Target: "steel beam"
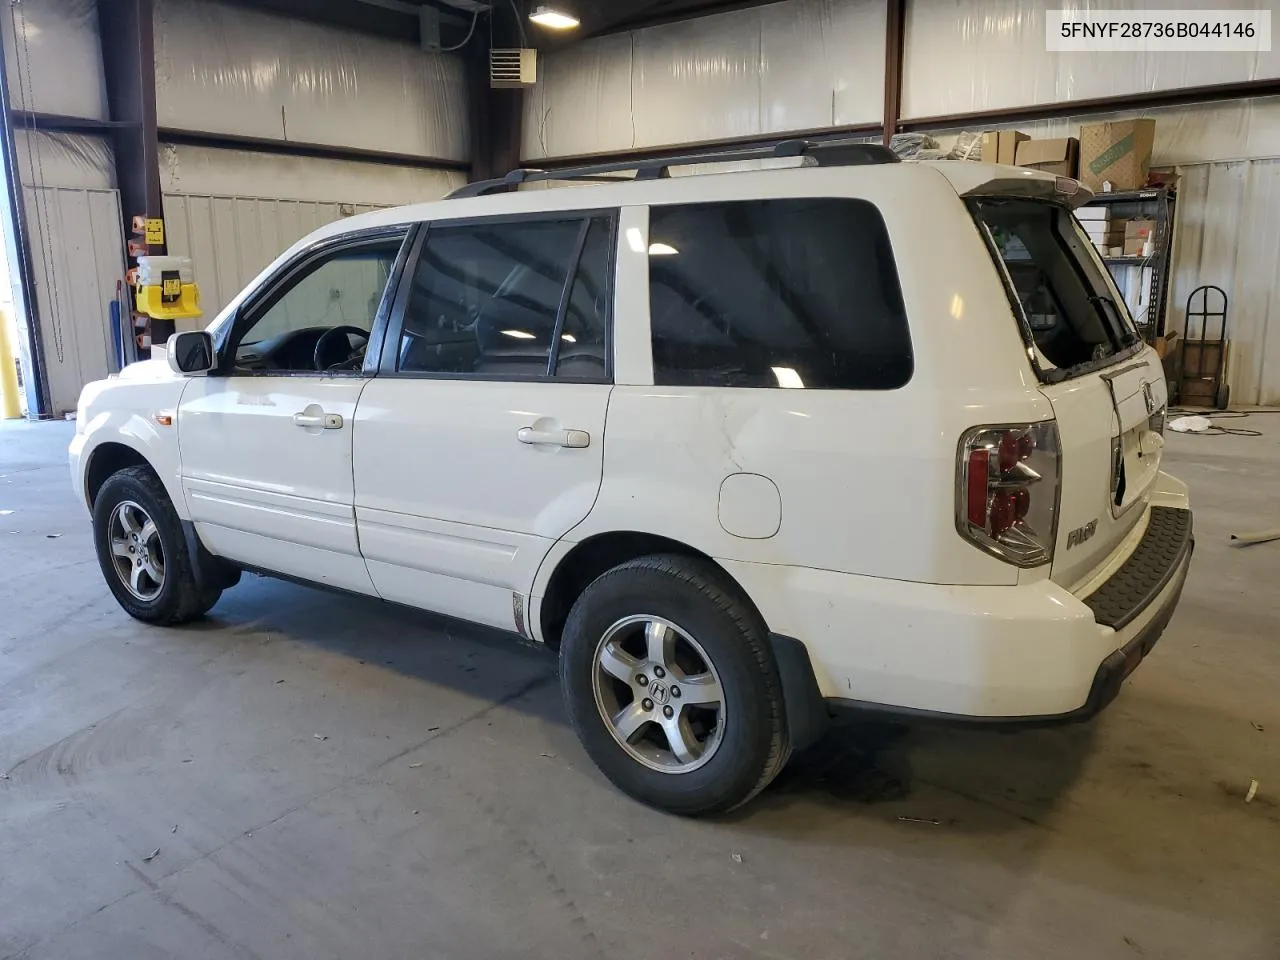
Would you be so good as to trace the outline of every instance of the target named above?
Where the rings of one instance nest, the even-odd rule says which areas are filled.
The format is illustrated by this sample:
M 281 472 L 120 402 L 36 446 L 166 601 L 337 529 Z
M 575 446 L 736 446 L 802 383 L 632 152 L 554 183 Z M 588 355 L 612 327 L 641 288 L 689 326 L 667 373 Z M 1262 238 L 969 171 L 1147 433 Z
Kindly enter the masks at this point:
M 98 3 L 98 23 L 101 39 L 104 77 L 111 128 L 106 132 L 114 148 L 117 183 L 120 194 L 124 236 L 132 236 L 132 216 L 163 217 L 157 134 L 153 0 L 113 0 Z M 151 329 L 152 343 L 163 343 L 175 328 L 172 321 L 152 320 Z M 167 252 L 164 243 L 148 246 L 148 252 L 159 255 Z
M 897 132 L 901 108 L 901 94 L 904 66 L 905 19 L 907 0 L 887 0 L 886 21 L 886 39 L 883 122 L 883 144 L 889 146 L 893 135 Z
M 492 89 L 489 78 L 489 45 L 483 42 L 473 42 L 463 50 L 470 117 L 471 160 L 469 180 L 476 181 L 496 178 L 519 166 L 523 118 L 523 91 L 519 89 Z M 517 12 L 505 4 L 489 12 L 493 46 L 498 48 L 522 46 L 523 41 L 523 25 L 515 19 Z
M 385 151 L 299 141 L 291 141 L 223 133 L 162 127 L 157 130 L 159 142 L 227 149 L 241 150 L 290 156 L 314 157 L 322 159 L 380 163 L 392 165 L 455 171 L 469 170 L 468 162 L 464 161 Z

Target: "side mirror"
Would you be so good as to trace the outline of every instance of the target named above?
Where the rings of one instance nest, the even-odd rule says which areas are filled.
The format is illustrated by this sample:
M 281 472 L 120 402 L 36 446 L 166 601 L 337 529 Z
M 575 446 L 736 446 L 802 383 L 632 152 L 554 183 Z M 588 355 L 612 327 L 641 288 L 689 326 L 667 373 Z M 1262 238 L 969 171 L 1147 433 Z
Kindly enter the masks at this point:
M 203 375 L 215 367 L 215 354 L 212 336 L 204 331 L 189 331 L 173 334 L 165 343 L 169 366 L 174 372 L 184 375 Z

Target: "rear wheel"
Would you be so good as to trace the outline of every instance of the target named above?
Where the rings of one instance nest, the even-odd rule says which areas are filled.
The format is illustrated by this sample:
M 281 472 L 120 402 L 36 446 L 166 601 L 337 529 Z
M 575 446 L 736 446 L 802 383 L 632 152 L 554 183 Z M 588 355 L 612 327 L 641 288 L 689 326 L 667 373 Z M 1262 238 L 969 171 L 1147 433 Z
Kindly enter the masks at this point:
M 218 601 L 222 591 L 197 586 L 180 522 L 161 482 L 148 467 L 134 466 L 115 473 L 104 482 L 93 504 L 94 541 L 104 578 L 121 607 L 136 619 L 155 624 L 180 624 L 200 617 Z
M 591 758 L 617 787 L 643 802 L 678 814 L 695 815 L 725 811 L 747 801 L 772 781 L 787 759 L 788 748 L 780 683 L 764 625 L 752 607 L 712 563 L 684 556 L 651 556 L 628 562 L 608 571 L 589 586 L 574 605 L 565 628 L 561 656 L 561 685 L 573 726 Z

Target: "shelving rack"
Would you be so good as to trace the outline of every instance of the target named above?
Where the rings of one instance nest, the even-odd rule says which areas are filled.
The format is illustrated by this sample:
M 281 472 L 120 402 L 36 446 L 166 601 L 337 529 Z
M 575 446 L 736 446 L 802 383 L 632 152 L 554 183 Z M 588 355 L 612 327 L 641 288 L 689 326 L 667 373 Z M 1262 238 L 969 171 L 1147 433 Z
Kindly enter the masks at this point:
M 1176 206 L 1176 188 L 1162 186 L 1099 194 L 1085 206 L 1108 206 L 1112 218 L 1146 218 L 1155 221 L 1154 252 L 1151 257 L 1133 256 L 1101 257 L 1120 286 L 1124 268 L 1151 267 L 1151 274 L 1145 295 L 1146 310 L 1143 316 L 1134 316 L 1142 335 L 1149 343 L 1165 335 Z

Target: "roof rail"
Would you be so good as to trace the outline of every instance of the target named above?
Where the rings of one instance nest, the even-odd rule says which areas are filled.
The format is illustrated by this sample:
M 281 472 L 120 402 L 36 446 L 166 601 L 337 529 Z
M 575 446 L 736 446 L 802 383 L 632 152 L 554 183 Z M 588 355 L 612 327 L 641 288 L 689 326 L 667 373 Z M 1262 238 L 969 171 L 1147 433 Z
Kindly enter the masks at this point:
M 895 163 L 900 160 L 892 151 L 881 145 L 834 140 L 828 141 L 813 141 L 793 138 L 772 146 L 712 151 L 664 158 L 618 161 L 552 170 L 518 168 L 499 178 L 466 184 L 450 193 L 446 199 L 473 197 L 512 190 L 525 183 L 554 180 L 571 181 L 626 182 L 626 178 L 607 176 L 613 173 L 635 171 L 634 181 L 669 178 L 671 166 L 797 157 L 809 157 L 819 166 L 844 166 Z

